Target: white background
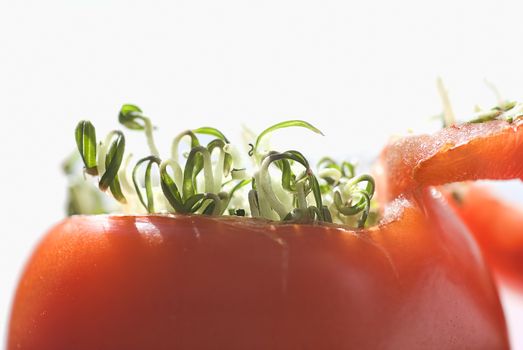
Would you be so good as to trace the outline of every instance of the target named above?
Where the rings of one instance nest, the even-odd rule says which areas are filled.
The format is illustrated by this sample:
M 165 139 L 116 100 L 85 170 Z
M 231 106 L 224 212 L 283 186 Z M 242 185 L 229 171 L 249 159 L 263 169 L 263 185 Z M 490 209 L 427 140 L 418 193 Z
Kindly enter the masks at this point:
M 484 85 L 483 78 L 494 81 L 506 98 L 523 99 L 523 2 L 519 1 L 358 1 L 157 1 L 8 1 L 0 3 L 0 182 L 2 189 L 0 200 L 0 337 L 5 337 L 10 299 L 24 262 L 37 241 L 50 226 L 62 218 L 66 182 L 60 170 L 60 162 L 74 147 L 73 129 L 80 118 L 90 118 L 102 133 L 117 127 L 116 117 L 120 104 L 128 102 L 139 104 L 158 127 L 159 144 L 165 147 L 175 132 L 208 124 L 219 126 L 229 135 L 237 135 L 243 122 L 257 131 L 279 120 L 296 118 L 305 119 L 318 126 L 327 136 L 322 138 L 301 132 L 274 138 L 277 146 L 299 148 L 316 158 L 327 153 L 340 157 L 359 156 L 369 163 L 392 133 L 433 129 L 438 125 L 428 119 L 442 110 L 434 84 L 438 75 L 444 78 L 457 114 L 466 117 L 476 102 L 487 107 L 496 103 L 495 97 Z M 516 347 L 523 350 L 522 335 L 516 332 L 518 319 L 522 323 L 523 301 L 506 290 L 503 295 Z

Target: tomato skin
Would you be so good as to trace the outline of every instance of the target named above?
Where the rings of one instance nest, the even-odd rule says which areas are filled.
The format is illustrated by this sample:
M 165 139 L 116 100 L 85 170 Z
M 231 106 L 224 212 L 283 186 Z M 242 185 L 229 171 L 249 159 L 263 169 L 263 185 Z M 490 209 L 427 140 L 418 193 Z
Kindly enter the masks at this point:
M 389 222 L 365 231 L 352 231 L 335 226 L 275 224 L 246 219 L 181 216 L 114 216 L 72 217 L 55 226 L 46 236 L 33 255 L 20 281 L 12 311 L 7 349 L 342 349 L 508 349 L 505 323 L 495 288 L 474 242 L 437 193 L 425 191 L 422 195 L 423 209 L 412 200 L 404 206 L 396 203 L 399 216 L 389 218 Z
M 458 202 L 450 197 L 449 201 L 453 208 L 472 233 L 480 246 L 487 261 L 503 281 L 518 289 L 523 291 L 523 208 L 506 202 L 496 196 L 486 187 L 478 185 L 466 184 L 463 189 Z

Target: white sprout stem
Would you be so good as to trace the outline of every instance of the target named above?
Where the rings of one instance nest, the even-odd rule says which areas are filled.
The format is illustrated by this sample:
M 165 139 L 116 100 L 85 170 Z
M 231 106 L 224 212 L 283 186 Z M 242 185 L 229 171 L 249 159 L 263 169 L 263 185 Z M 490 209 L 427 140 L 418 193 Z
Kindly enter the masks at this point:
M 448 92 L 445 87 L 441 78 L 442 77 L 438 77 L 437 82 L 437 86 L 443 106 L 444 114 L 443 114 L 445 126 L 449 126 L 455 124 L 456 120 L 452 109 L 448 94 Z
M 343 222 L 343 218 L 337 208 L 333 200 L 328 206 L 328 208 L 330 212 L 333 219 L 336 218 L 341 222 Z
M 272 189 L 270 176 L 268 168 L 271 163 L 271 157 L 266 157 L 262 163 L 261 169 L 258 174 L 258 179 L 257 183 L 260 188 L 260 192 L 263 192 L 266 196 L 267 200 L 270 205 L 282 219 L 288 214 L 288 212 L 285 207 L 278 199 L 274 193 Z
M 143 211 L 143 208 L 139 202 L 137 197 L 136 190 L 130 179 L 132 176 L 129 170 L 130 162 L 131 164 L 132 154 L 128 154 L 125 158 L 122 166 L 118 172 L 118 176 L 120 180 L 122 191 L 127 202 L 122 208 L 123 212 L 130 214 Z
M 339 191 L 342 199 L 345 201 L 350 200 L 348 199 L 352 198 L 352 194 L 354 191 L 355 184 L 352 182 L 348 182 L 338 188 L 341 190 Z
M 151 122 L 149 118 L 143 117 L 143 119 L 145 126 L 145 132 L 148 145 L 149 148 L 152 155 L 159 157 L 160 155 L 158 150 L 155 144 L 153 134 L 153 127 Z
M 130 162 L 132 158 L 132 154 L 128 154 L 125 159 L 122 167 L 119 169 L 118 174 L 119 180 L 120 178 L 121 187 L 125 197 L 127 198 L 131 195 L 135 195 L 135 189 L 133 185 L 129 179 L 129 175 L 128 168 L 130 164 Z
M 170 159 L 164 160 L 160 166 L 161 168 L 165 168 L 169 165 L 172 170 L 173 174 L 173 180 L 175 184 L 179 190 L 182 188 L 183 180 L 183 172 L 181 167 L 179 163 L 173 159 L 171 157 Z
M 260 216 L 272 220 L 277 220 L 277 215 L 273 211 L 270 205 L 268 200 L 267 195 L 261 184 L 261 177 L 258 171 L 254 176 L 256 182 L 258 186 L 257 189 L 258 202 L 259 208 L 258 206 Z
M 281 183 L 281 181 L 276 181 L 271 183 L 271 187 L 276 197 L 282 204 L 282 205 L 286 207 L 286 213 L 290 212 L 293 208 L 293 199 L 291 195 L 289 195 L 289 192 L 284 189 Z
M 216 193 L 220 192 L 223 178 L 223 170 L 225 159 L 225 153 L 221 147 L 218 148 L 219 151 L 218 160 L 216 163 L 214 170 L 214 188 L 213 192 Z
M 175 137 L 173 140 L 171 148 L 171 158 L 177 162 L 179 161 L 179 154 L 178 152 L 179 144 L 184 136 L 189 136 L 189 130 L 186 130 Z
M 205 192 L 212 193 L 214 193 L 214 178 L 213 174 L 211 158 L 210 153 L 206 148 L 202 147 L 201 150 L 202 155 L 204 164 L 203 163 L 204 176 Z
M 276 220 L 279 218 L 278 217 L 271 207 L 267 198 L 267 195 L 261 186 L 262 185 L 258 185 L 258 192 L 257 190 L 258 198 L 258 209 L 260 212 L 260 216 L 266 219 L 272 220 Z M 257 183 L 259 184 L 260 177 L 259 174 L 255 177 Z

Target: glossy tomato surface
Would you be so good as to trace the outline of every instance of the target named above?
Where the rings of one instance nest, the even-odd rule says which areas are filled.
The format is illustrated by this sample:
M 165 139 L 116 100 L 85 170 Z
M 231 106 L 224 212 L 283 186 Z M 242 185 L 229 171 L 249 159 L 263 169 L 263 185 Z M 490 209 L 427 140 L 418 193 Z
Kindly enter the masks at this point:
M 503 280 L 519 290 L 523 290 L 523 207 L 509 203 L 498 197 L 487 187 L 476 185 L 464 185 L 464 190 L 458 201 L 452 199 L 453 207 L 472 233 L 480 246 L 489 264 L 493 267 Z
M 9 332 L 8 349 L 400 349 L 507 349 L 508 345 L 505 325 L 496 290 L 476 246 L 461 223 L 453 215 L 438 193 L 428 191 L 421 195 L 426 206 L 420 208 L 416 202 L 401 198 L 391 205 L 384 223 L 368 230 L 352 231 L 338 226 L 278 224 L 243 218 L 215 218 L 199 216 L 79 216 L 66 219 L 47 234 L 33 255 L 21 279 L 13 306 Z

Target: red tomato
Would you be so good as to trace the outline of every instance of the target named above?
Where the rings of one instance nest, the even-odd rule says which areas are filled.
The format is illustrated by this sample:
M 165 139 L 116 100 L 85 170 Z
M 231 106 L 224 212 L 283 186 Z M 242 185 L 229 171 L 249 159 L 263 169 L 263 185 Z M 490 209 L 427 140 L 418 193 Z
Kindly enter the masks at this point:
M 508 203 L 498 198 L 487 188 L 476 185 L 469 185 L 460 196 L 460 201 L 450 201 L 458 214 L 474 235 L 489 263 L 499 273 L 503 279 L 523 291 L 523 208 Z
M 50 231 L 34 253 L 21 279 L 13 306 L 7 349 L 382 349 L 508 349 L 505 324 L 497 293 L 476 246 L 438 193 L 422 193 L 424 208 L 419 207 L 416 201 L 398 200 L 391 206 L 385 224 L 366 230 L 352 231 L 336 225 L 302 225 L 280 224 L 244 218 L 188 216 L 78 216 L 65 220 Z
M 431 185 L 439 185 L 453 182 L 482 179 L 523 179 L 523 120 L 522 116 L 511 123 L 501 120 L 497 120 L 481 123 L 471 123 L 448 127 L 433 135 L 412 136 L 399 139 L 388 145 L 382 152 L 378 172 L 381 178 L 378 188 L 380 192 L 380 199 L 384 202 L 390 201 L 400 194 L 416 188 Z

